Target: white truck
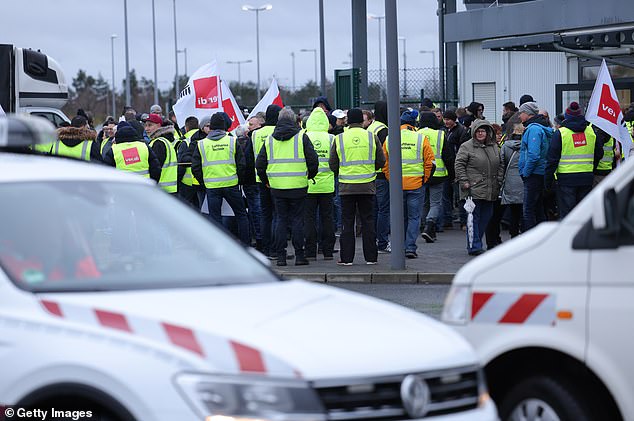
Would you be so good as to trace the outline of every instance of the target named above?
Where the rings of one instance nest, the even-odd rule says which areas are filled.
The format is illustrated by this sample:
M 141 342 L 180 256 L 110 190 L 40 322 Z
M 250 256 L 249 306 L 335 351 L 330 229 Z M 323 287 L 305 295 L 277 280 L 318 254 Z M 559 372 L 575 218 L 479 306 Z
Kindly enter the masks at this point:
M 634 421 L 634 275 L 631 270 L 634 259 L 634 159 L 630 159 L 603 181 L 560 223 L 544 223 L 467 264 L 457 273 L 443 310 L 443 320 L 452 325 L 475 347 L 485 370 L 491 395 L 497 405 L 502 420 L 559 420 L 563 421 L 606 420 Z
M 68 88 L 64 74 L 59 64 L 52 58 L 38 51 L 16 47 L 8 44 L 0 44 L 0 105 L 6 113 L 26 113 L 46 118 L 58 128 L 62 122 L 69 122 L 68 118 L 61 110 L 68 100 Z

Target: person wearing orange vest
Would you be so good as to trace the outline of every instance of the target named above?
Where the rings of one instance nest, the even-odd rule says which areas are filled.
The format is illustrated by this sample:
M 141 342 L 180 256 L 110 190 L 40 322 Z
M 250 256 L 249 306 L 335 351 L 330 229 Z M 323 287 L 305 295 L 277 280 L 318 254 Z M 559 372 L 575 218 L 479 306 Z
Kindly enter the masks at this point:
M 161 166 L 157 158 L 152 149 L 148 147 L 143 138 L 128 122 L 120 122 L 117 126 L 112 148 L 104 155 L 104 163 L 117 169 L 133 173 L 138 173 L 142 176 L 147 176 L 158 183 L 161 175 Z M 119 154 L 123 155 L 123 159 L 118 158 Z

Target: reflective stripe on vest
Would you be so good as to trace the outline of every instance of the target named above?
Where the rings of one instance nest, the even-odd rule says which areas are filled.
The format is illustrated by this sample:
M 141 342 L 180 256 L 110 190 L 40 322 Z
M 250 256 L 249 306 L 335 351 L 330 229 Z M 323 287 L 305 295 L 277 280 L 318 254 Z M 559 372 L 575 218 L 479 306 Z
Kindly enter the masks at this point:
M 613 168 L 613 161 L 615 153 L 614 148 L 615 144 L 613 138 L 611 137 L 608 142 L 605 143 L 603 147 L 604 154 L 597 167 L 597 170 L 604 171 L 611 171 Z
M 375 141 L 373 133 L 364 129 L 358 128 L 354 128 L 338 135 L 337 146 L 337 153 L 340 163 L 339 174 L 338 178 L 340 183 L 366 183 L 375 180 L 376 176 L 375 160 L 376 156 Z
M 588 126 L 583 133 L 576 133 L 565 127 L 559 128 L 561 134 L 562 144 L 562 148 L 561 157 L 557 169 L 557 173 L 576 173 L 593 172 L 594 151 L 596 136 L 591 126 Z
M 444 131 L 440 130 L 435 130 L 427 128 L 424 128 L 418 131 L 421 132 L 428 137 L 435 159 L 435 163 L 436 167 L 434 173 L 432 177 L 444 177 L 448 175 L 448 171 L 447 170 L 444 162 L 442 159 L 442 150 L 444 146 L 445 136 Z
M 192 186 L 195 180 L 198 186 L 199 184 L 194 178 L 191 169 L 191 163 L 186 163 L 185 172 L 181 180 L 182 183 L 187 186 Z M 180 149 L 181 144 L 185 142 L 186 148 L 190 147 L 191 140 L 188 138 L 182 138 L 178 143 Z M 177 152 L 178 154 L 178 149 L 175 149 Z M 177 172 L 178 174 L 178 167 Z
M 236 149 L 236 138 L 226 135 L 218 140 L 214 140 L 207 138 L 200 140 L 197 145 L 201 156 L 203 177 L 206 188 L 219 188 L 236 186 L 238 183 L 237 169 L 235 161 Z
M 83 160 L 90 161 L 90 153 L 92 146 L 93 140 L 85 140 L 75 146 L 69 146 L 65 145 L 62 141 L 58 140 L 53 144 L 51 152 L 52 155 L 56 155 L 70 157 Z
M 190 166 L 186 168 L 186 173 L 184 177 L 185 180 L 185 176 L 188 176 L 191 180 L 191 184 L 188 185 L 200 186 L 198 185 L 200 185 L 197 179 L 192 175 L 191 170 L 191 166 Z M 200 130 L 198 129 L 192 129 L 183 135 L 184 139 L 188 142 L 188 146 L 190 144 L 192 136 Z M 186 184 L 184 180 L 183 183 Z
M 150 142 L 149 146 L 152 147 L 157 140 L 163 143 L 166 149 L 166 157 L 162 167 L 161 175 L 158 185 L 164 190 L 169 193 L 175 193 L 177 190 L 177 168 L 178 164 L 175 150 L 169 140 L 162 137 L 158 137 Z
M 368 126 L 367 130 L 371 132 L 378 138 L 378 134 L 383 128 L 387 129 L 387 126 L 383 123 L 376 120 L 375 120 Z M 377 170 L 376 169 L 376 173 L 382 173 L 382 168 Z
M 254 161 L 255 161 L 266 141 L 272 134 L 274 130 L 275 126 L 264 126 L 252 132 L 252 144 L 254 157 Z M 256 170 L 256 182 L 260 183 L 261 182 Z
M 149 150 L 147 145 L 145 142 L 137 141 L 111 145 L 116 168 L 121 170 L 130 172 L 149 178 Z
M 318 173 L 314 179 L 315 183 L 308 183 L 308 193 L 330 193 L 334 192 L 334 174 L 329 166 L 329 156 L 334 136 L 325 132 L 306 132 L 311 141 L 319 159 L 319 164 Z
M 281 141 L 273 138 L 271 134 L 264 145 L 268 161 L 266 173 L 269 180 L 270 187 L 276 189 L 287 189 L 304 188 L 308 186 L 307 171 L 302 138 L 299 137 L 304 133 L 300 131 L 291 139 Z
M 424 167 L 423 150 L 424 134 L 420 132 L 416 132 L 409 130 L 401 130 L 402 177 L 424 177 Z M 387 147 L 389 147 L 389 136 L 386 140 Z

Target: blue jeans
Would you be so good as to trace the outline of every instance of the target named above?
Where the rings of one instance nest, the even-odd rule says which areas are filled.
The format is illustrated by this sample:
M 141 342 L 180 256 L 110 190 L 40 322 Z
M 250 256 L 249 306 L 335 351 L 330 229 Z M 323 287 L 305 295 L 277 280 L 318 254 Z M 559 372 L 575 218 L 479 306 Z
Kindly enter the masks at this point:
M 251 237 L 256 239 L 258 242 L 262 240 L 262 235 L 260 227 L 261 210 L 259 190 L 257 185 L 246 185 L 242 187 L 246 197 L 248 209 L 248 215 L 251 232 Z
M 333 204 L 334 230 L 341 232 L 342 228 L 342 212 L 341 199 L 339 195 L 339 190 L 338 186 L 339 186 L 338 180 L 339 179 L 335 178 L 335 188 Z
M 488 224 L 493 214 L 494 202 L 478 199 L 474 199 L 475 207 L 473 214 L 473 241 L 471 247 L 469 247 L 469 230 L 467 230 L 467 249 L 469 253 L 472 253 L 483 249 L 483 244 L 482 240 Z
M 421 217 L 421 207 L 423 200 L 423 186 L 415 190 L 403 190 L 403 203 L 405 228 L 405 252 L 416 252 L 417 248 L 416 241 L 418 237 Z
M 378 250 L 385 250 L 389 242 L 390 222 L 390 206 L 389 183 L 387 179 L 382 179 L 378 178 L 375 180 L 376 188 L 376 230 Z
M 532 174 L 527 177 L 522 177 L 524 184 L 523 213 L 523 228 L 524 232 L 527 231 L 535 226 L 539 223 L 545 220 L 545 216 L 543 203 L 544 175 Z
M 217 188 L 207 189 L 207 198 L 209 210 L 209 217 L 212 222 L 216 222 L 219 227 L 223 225 L 221 213 L 222 199 L 224 198 L 232 209 L 234 213 L 238 226 L 239 240 L 246 246 L 250 246 L 249 223 L 243 198 L 238 186 L 231 187 Z
M 584 198 L 592 189 L 592 185 L 582 186 L 569 186 L 558 184 L 557 189 L 557 201 L 559 209 L 559 219 L 562 220 Z
M 425 204 L 429 201 L 429 209 L 426 213 L 425 222 L 431 222 L 438 223 L 438 220 L 442 213 L 442 204 L 443 184 L 431 185 L 427 184 L 422 187 L 423 191 L 424 198 Z

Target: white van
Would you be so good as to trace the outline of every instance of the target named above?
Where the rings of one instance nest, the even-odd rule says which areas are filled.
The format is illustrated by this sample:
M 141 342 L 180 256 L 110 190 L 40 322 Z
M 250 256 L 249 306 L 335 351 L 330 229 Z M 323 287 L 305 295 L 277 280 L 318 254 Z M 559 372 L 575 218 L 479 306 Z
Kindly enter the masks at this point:
M 632 270 L 634 259 L 634 159 L 630 159 L 597 186 L 561 223 L 544 223 L 465 265 L 457 274 L 445 304 L 442 320 L 452 325 L 474 346 L 485 368 L 490 391 L 503 420 L 559 420 L 563 421 L 604 420 L 634 420 L 634 274 Z

